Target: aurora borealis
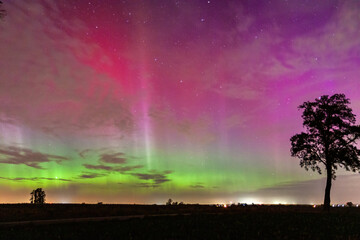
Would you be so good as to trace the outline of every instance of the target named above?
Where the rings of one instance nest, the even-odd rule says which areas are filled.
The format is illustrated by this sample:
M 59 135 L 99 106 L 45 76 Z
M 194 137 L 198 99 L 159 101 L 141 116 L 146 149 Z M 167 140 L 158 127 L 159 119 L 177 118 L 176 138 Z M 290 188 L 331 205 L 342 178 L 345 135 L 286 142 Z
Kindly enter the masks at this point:
M 339 1 L 281 0 L 266 1 L 176 0 L 32 0 L 3 0 L 3 6 L 7 14 L 0 24 L 0 202 L 27 202 L 32 189 L 44 187 L 49 202 L 165 203 L 166 199 L 195 203 L 258 202 L 269 203 L 321 203 L 323 198 L 324 176 L 300 168 L 298 159 L 290 157 L 290 137 L 302 130 L 301 114 L 296 106 L 325 94 L 344 93 L 349 98 L 355 114 L 360 118 L 360 1 L 354 0 Z M 332 192 L 332 202 L 360 201 L 360 179 L 359 175 L 339 171 Z

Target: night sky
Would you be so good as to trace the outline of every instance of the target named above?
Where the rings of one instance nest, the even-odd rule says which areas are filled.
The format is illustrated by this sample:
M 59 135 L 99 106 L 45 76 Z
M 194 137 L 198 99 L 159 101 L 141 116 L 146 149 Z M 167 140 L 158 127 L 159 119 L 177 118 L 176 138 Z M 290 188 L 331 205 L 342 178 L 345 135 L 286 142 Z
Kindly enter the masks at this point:
M 28 202 L 31 190 L 40 187 L 44 188 L 49 202 L 160 203 L 165 203 L 168 198 L 191 203 L 228 203 L 232 202 L 265 203 L 322 203 L 326 176 L 300 168 L 298 159 L 290 157 L 290 137 L 302 130 L 301 112 L 297 108 L 300 104 L 326 94 L 343 93 L 350 99 L 354 113 L 360 117 L 360 1 L 264 0 L 225 1 L 221 0 L 30 0 L 3 0 L 3 7 L 8 14 L 0 23 L 0 202 Z M 332 190 L 332 202 L 360 202 L 360 175 L 339 171 Z

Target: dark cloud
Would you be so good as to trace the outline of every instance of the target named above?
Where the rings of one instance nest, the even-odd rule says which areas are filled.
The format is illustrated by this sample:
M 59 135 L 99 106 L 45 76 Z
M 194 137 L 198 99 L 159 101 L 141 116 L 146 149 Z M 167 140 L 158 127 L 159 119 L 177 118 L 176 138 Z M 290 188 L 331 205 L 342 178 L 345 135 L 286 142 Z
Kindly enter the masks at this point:
M 83 164 L 84 167 L 88 169 L 95 170 L 102 170 L 110 172 L 118 172 L 123 173 L 136 169 L 142 168 L 145 166 L 141 165 L 127 166 L 121 167 L 113 166 L 109 166 L 102 164 L 95 165 L 89 164 Z
M 139 183 L 117 183 L 123 188 L 131 188 L 129 189 L 136 188 L 157 188 L 161 185 L 158 184 L 143 182 Z
M 83 150 L 78 153 L 80 157 L 85 158 L 87 153 L 91 152 L 91 149 L 87 149 Z
M 95 164 L 83 164 L 83 165 L 86 169 L 93 170 L 99 170 L 108 172 L 105 174 L 101 173 L 85 173 L 79 176 L 79 178 L 94 178 L 103 176 L 110 173 L 117 173 L 126 174 L 126 173 L 136 169 L 140 169 L 144 167 L 144 165 L 122 166 L 118 166 L 127 163 L 127 161 L 126 154 L 122 152 L 116 152 L 114 153 L 103 153 L 99 155 L 99 164 L 93 165 Z M 78 154 L 83 154 L 91 151 L 93 151 L 89 149 L 85 149 Z M 111 164 L 109 165 L 106 164 Z
M 127 162 L 126 157 L 125 159 L 125 154 L 121 152 L 116 152 L 118 153 L 107 154 L 105 153 L 100 155 L 100 162 L 114 164 L 123 164 Z
M 38 181 L 42 180 L 57 181 L 64 181 L 69 182 L 72 180 L 60 178 L 53 178 L 37 177 L 27 178 L 23 177 L 11 178 L 4 177 L 0 177 L 0 179 L 15 181 Z
M 200 184 L 195 184 L 197 185 L 190 185 L 191 188 L 197 189 L 201 189 L 206 188 L 204 186 Z
M 131 170 L 142 168 L 145 166 L 143 165 L 135 165 L 133 166 L 117 167 L 114 168 L 115 171 L 123 173 L 124 172 L 133 171 Z
M 106 176 L 106 174 L 100 173 L 85 173 L 81 175 L 77 178 L 84 179 L 89 179 L 101 177 Z
M 88 148 L 80 150 L 77 150 L 80 157 L 85 158 L 89 155 L 91 155 L 96 154 L 96 155 L 102 152 L 110 151 L 112 149 L 107 147 L 103 147 L 101 148 Z M 100 136 L 98 133 L 97 136 Z M 103 136 L 107 136 L 109 135 L 105 135 Z
M 167 174 L 169 174 L 172 172 L 170 171 L 165 171 L 161 173 L 132 173 L 131 175 L 136 177 L 142 180 L 152 180 L 154 184 L 162 184 L 162 183 L 170 181 L 171 180 L 167 178 Z
M 148 183 L 137 183 L 132 185 L 134 185 L 134 187 L 147 188 L 151 188 L 158 187 L 158 185 L 156 185 Z
M 0 163 L 7 164 L 11 164 L 18 165 L 23 164 L 28 166 L 31 167 L 39 169 L 44 169 L 43 167 L 38 164 L 50 162 L 56 161 L 55 162 L 59 163 L 65 160 L 68 160 L 68 158 L 61 156 L 49 154 L 46 154 L 34 151 L 26 148 L 22 148 L 13 146 L 0 146 Z
M 102 164 L 97 165 L 87 164 L 83 164 L 84 167 L 88 169 L 97 170 L 113 171 L 114 168 L 111 166 L 102 165 Z
M 111 173 L 115 173 L 128 174 L 142 180 L 151 181 L 144 183 L 145 182 L 131 184 L 127 183 L 122 186 L 133 187 L 151 188 L 159 187 L 160 184 L 170 181 L 167 175 L 172 173 L 171 169 L 160 172 L 155 170 L 150 170 L 146 172 L 136 172 L 134 173 L 131 171 L 144 168 L 144 165 L 120 166 L 126 163 L 128 158 L 125 153 L 121 152 L 114 152 L 112 153 L 106 152 L 99 155 L 99 159 L 98 164 L 82 164 L 86 169 L 93 170 L 105 171 L 107 173 L 100 173 L 86 172 L 79 176 L 79 178 L 87 178 L 87 179 L 100 177 Z M 83 155 L 93 150 L 86 149 L 78 153 L 79 155 Z M 129 157 L 132 159 L 135 157 Z

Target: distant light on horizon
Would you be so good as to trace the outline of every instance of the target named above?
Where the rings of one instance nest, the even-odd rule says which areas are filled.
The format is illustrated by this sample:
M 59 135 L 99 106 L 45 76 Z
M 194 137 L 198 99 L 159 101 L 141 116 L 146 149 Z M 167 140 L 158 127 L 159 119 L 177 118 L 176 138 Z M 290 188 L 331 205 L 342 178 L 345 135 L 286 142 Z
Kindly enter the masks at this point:
M 240 198 L 238 202 L 240 203 L 253 204 L 253 203 L 256 204 L 263 204 L 263 201 L 261 201 L 255 198 Z

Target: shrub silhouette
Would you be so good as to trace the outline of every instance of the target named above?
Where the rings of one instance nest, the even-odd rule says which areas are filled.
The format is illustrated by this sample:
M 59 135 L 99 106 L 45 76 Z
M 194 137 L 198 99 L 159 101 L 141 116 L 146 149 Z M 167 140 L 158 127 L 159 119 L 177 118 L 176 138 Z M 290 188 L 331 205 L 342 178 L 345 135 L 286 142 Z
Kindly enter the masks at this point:
M 170 197 L 166 203 L 166 205 L 172 205 L 172 201 L 173 202 L 171 198 Z

